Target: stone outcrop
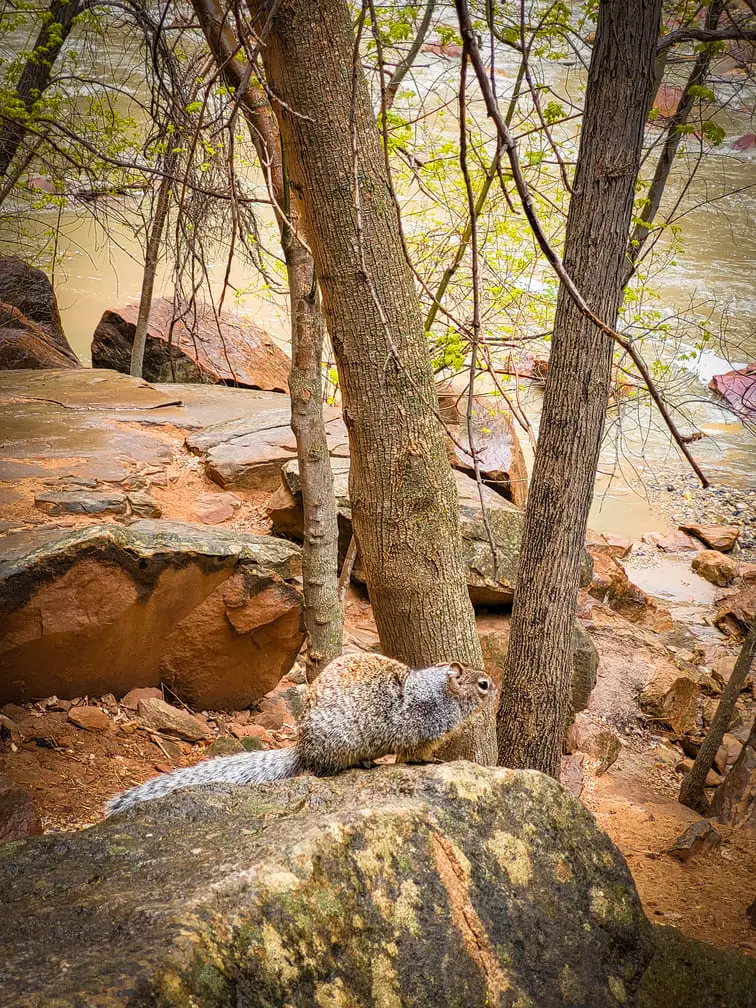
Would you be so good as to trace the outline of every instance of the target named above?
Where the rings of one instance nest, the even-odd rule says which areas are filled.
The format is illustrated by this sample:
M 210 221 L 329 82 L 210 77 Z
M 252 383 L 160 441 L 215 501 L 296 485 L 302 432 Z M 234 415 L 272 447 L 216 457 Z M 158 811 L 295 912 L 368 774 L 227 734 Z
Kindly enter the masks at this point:
M 513 600 L 523 525 L 523 514 L 517 507 L 485 484 L 482 490 L 488 521 L 496 548 L 496 570 L 494 564 L 488 533 L 482 517 L 479 489 L 476 481 L 460 471 L 453 470 L 457 486 L 463 559 L 469 593 L 474 604 L 492 606 L 508 605 Z M 267 503 L 266 510 L 277 533 L 302 541 L 301 487 L 297 460 L 286 462 L 281 471 L 282 484 Z M 345 459 L 332 459 L 339 525 L 339 545 L 341 557 L 345 555 L 351 536 L 351 506 L 348 494 L 349 462 Z M 590 560 L 586 554 L 580 583 L 586 583 L 590 578 Z M 364 581 L 358 557 L 353 574 L 355 580 Z
M 85 1003 L 221 1006 L 408 1005 L 537 1005 L 541 1008 L 612 1008 L 631 1004 L 653 952 L 651 934 L 624 859 L 579 803 L 545 775 L 457 764 L 421 768 L 393 767 L 319 780 L 307 777 L 268 786 L 185 791 L 74 835 L 47 837 L 19 848 L 0 867 L 5 906 L 2 923 L 4 991 L 19 1004 L 40 1005 L 48 998 L 59 1008 Z
M 657 632 L 662 632 L 673 629 L 670 613 L 630 580 L 623 566 L 618 562 L 612 549 L 608 544 L 594 544 L 588 546 L 588 551 L 593 561 L 592 579 L 588 588 L 590 594 L 629 621 Z
M 574 624 L 573 637 L 573 672 L 571 688 L 571 704 L 574 712 L 583 711 L 588 704 L 591 693 L 596 683 L 599 655 L 589 635 L 577 619 Z M 505 673 L 510 631 L 510 617 L 504 614 L 498 614 L 494 616 L 480 616 L 476 622 L 484 657 L 485 669 L 499 687 Z
M 720 586 L 726 586 L 737 577 L 739 572 L 738 565 L 733 559 L 714 549 L 700 551 L 692 562 L 692 569 L 710 583 Z
M 479 395 L 474 398 L 471 418 L 472 442 L 482 479 L 491 488 L 522 509 L 527 501 L 528 477 L 526 464 L 511 412 L 505 407 L 500 399 Z M 470 476 L 475 476 L 475 467 L 470 446 L 470 434 L 466 417 L 467 399 L 456 392 L 443 388 L 438 390 L 440 412 L 446 423 L 447 441 L 451 463 L 456 468 Z
M 741 369 L 714 376 L 709 383 L 708 387 L 724 399 L 728 405 L 737 415 L 747 418 L 756 418 L 756 363 L 752 363 Z
M 66 698 L 111 692 L 121 696 L 133 687 L 166 684 L 181 700 L 198 708 L 241 708 L 268 692 L 291 666 L 302 643 L 301 595 L 289 582 L 300 573 L 300 548 L 275 539 L 173 522 L 142 520 L 126 528 L 115 525 L 93 525 L 71 532 L 56 530 L 10 534 L 5 540 L 4 560 L 0 567 L 0 702 L 51 696 Z
M 175 317 L 173 302 L 161 297 L 153 302 L 145 351 L 143 374 L 147 381 L 223 384 L 256 389 L 286 391 L 288 387 L 289 359 L 268 334 L 247 319 L 225 313 L 218 324 L 211 307 L 200 308 L 196 316 L 189 312 L 185 318 Z M 92 342 L 92 367 L 107 368 L 128 373 L 139 305 L 131 304 L 117 311 L 109 310 L 104 313 L 95 331 Z
M 668 661 L 664 662 L 660 661 L 656 668 L 653 676 L 641 693 L 639 699 L 641 709 L 659 722 L 667 726 L 677 735 L 682 735 L 694 728 L 696 723 L 697 701 L 700 694 L 700 687 L 694 678 Z
M 733 636 L 744 636 L 748 627 L 756 621 L 756 582 L 747 582 L 744 588 L 727 596 L 722 602 L 714 619 L 715 625 L 726 634 Z
M 44 272 L 29 265 L 17 257 L 0 257 L 0 369 L 80 368 L 81 364 L 68 343 L 63 329 L 55 294 L 51 284 Z

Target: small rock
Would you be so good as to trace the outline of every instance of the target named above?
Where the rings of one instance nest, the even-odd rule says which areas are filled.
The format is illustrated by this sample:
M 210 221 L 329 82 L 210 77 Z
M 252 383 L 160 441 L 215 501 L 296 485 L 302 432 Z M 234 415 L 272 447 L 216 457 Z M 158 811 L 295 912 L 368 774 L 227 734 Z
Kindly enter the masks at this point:
M 240 725 L 247 725 L 252 719 L 252 712 L 248 709 L 245 710 L 234 712 L 232 716 L 234 723 Z
M 617 760 L 621 750 L 621 743 L 619 737 L 612 732 L 604 729 L 598 729 L 592 725 L 585 715 L 577 714 L 575 720 L 566 733 L 565 740 L 565 748 L 572 752 L 582 752 L 600 761 L 599 766 L 596 771 L 597 776 L 603 773 Z
M 130 491 L 127 496 L 132 512 L 136 515 L 146 518 L 160 518 L 162 515 L 162 510 L 155 500 L 147 492 Z
M 66 492 L 59 492 L 51 491 L 38 494 L 35 498 L 35 505 L 41 510 L 50 515 L 71 514 L 99 514 L 104 513 L 125 514 L 127 510 L 127 500 L 125 494 L 113 492 L 70 491 Z
M 98 707 L 86 705 L 87 706 L 72 707 L 68 713 L 68 720 L 79 727 L 86 730 L 96 732 L 102 732 L 107 730 L 111 724 L 111 720 L 105 712 Z
M 155 769 L 159 772 L 164 773 L 171 773 L 175 768 L 171 764 L 165 763 L 154 763 L 153 765 Z
M 192 714 L 174 707 L 155 697 L 149 697 L 139 700 L 137 710 L 141 721 L 147 727 L 173 735 L 191 742 L 199 741 L 209 735 L 209 729 L 196 717 Z
M 199 521 L 211 525 L 220 524 L 232 518 L 241 503 L 240 499 L 233 493 L 206 493 L 200 495 L 197 499 L 194 510 Z
M 269 694 L 259 702 L 260 713 L 254 717 L 255 723 L 269 731 L 278 731 L 285 725 L 294 726 L 296 722 L 294 715 L 285 701 L 278 696 L 273 696 Z
M 244 745 L 237 739 L 228 735 L 219 735 L 205 750 L 206 757 L 212 757 L 230 755 L 244 751 Z
M 690 825 L 673 843 L 665 852 L 683 862 L 687 862 L 692 857 L 720 844 L 722 839 L 720 834 L 709 820 L 701 820 Z
M 142 688 L 135 688 L 129 691 L 121 700 L 121 705 L 129 709 L 137 711 L 138 707 L 139 701 L 150 698 L 163 700 L 163 695 L 161 690 L 153 687 L 146 687 Z
M 0 713 L 14 721 L 20 723 L 31 718 L 32 716 L 31 712 L 26 708 L 14 703 L 8 703 L 0 708 Z
M 653 545 L 664 552 L 690 551 L 700 549 L 698 543 L 689 536 L 679 531 L 666 534 L 653 532 L 647 533 L 642 536 L 642 541 L 648 544 Z
M 0 714 L 0 738 L 7 738 L 12 742 L 18 745 L 22 743 L 24 739 L 24 732 L 18 724 L 4 714 Z
M 30 796 L 24 788 L 16 784 L 8 777 L 0 774 L 0 844 L 18 840 L 23 840 L 29 836 L 41 834 L 42 829 L 39 817 L 34 807 Z
M 699 524 L 695 523 L 687 525 L 679 525 L 680 530 L 696 537 L 706 544 L 710 549 L 722 552 L 728 552 L 733 549 L 741 531 L 740 526 L 729 525 Z
M 691 565 L 693 570 L 710 583 L 723 587 L 735 579 L 738 575 L 738 564 L 731 558 L 716 550 L 702 550 L 693 560 Z
M 246 741 L 254 738 L 263 746 L 272 748 L 276 747 L 276 742 L 266 729 L 260 725 L 255 723 L 243 726 L 231 725 L 229 729 L 231 734 L 242 741 L 247 749 Z
M 579 798 L 584 788 L 584 773 L 583 766 L 585 759 L 585 754 L 580 751 L 571 755 L 562 757 L 561 772 L 560 780 L 563 787 L 576 797 Z

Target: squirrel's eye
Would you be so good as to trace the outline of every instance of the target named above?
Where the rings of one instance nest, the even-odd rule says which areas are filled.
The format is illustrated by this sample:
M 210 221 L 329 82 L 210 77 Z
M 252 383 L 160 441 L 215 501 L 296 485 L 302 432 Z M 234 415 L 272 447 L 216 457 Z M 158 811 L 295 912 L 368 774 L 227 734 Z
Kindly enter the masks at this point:
M 478 687 L 481 692 L 486 693 L 489 689 L 490 685 L 490 681 L 486 678 L 479 678 L 477 683 Z

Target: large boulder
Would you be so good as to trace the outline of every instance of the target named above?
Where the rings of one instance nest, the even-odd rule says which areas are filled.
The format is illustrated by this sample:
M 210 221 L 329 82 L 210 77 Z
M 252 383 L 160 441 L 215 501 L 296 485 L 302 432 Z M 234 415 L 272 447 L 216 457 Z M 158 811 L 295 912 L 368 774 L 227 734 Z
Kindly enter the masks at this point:
M 10 1004 L 67 1008 L 80 1005 L 244 1006 L 429 1006 L 474 1005 L 607 1008 L 631 1005 L 653 954 L 653 939 L 625 861 L 587 811 L 554 781 L 540 774 L 457 763 L 420 768 L 390 767 L 323 780 L 306 777 L 258 787 L 220 786 L 181 792 L 79 833 L 47 837 L 18 846 L 1 861 L 3 988 Z
M 734 636 L 744 636 L 747 632 L 749 626 L 756 622 L 756 582 L 746 582 L 745 587 L 741 590 L 728 595 L 721 603 L 714 620 L 715 625 L 726 634 Z
M 736 414 L 745 418 L 756 418 L 756 363 L 752 363 L 743 368 L 714 376 L 709 383 L 709 388 L 721 396 Z
M 221 384 L 257 389 L 287 391 L 290 361 L 268 334 L 248 320 L 225 312 L 219 323 L 210 306 L 199 306 L 196 316 L 176 317 L 172 301 L 161 297 L 152 303 L 142 376 L 148 381 Z M 139 307 L 133 303 L 117 311 L 109 310 L 104 313 L 95 331 L 92 342 L 92 366 L 128 373 Z
M 65 336 L 54 290 L 44 272 L 29 265 L 17 257 L 10 256 L 0 258 L 0 369 L 12 369 L 77 368 L 81 365 Z
M 453 470 L 457 487 L 463 560 L 470 597 L 474 604 L 496 607 L 511 603 L 513 599 L 522 536 L 523 512 L 487 485 L 479 488 L 476 481 L 461 471 Z M 301 541 L 302 529 L 301 485 L 297 460 L 284 463 L 281 470 L 282 484 L 267 502 L 266 510 L 276 532 Z M 349 459 L 332 459 L 339 525 L 339 541 L 341 557 L 345 554 L 351 535 L 351 504 L 349 500 Z M 587 583 L 590 579 L 590 559 L 585 553 L 580 583 Z M 495 564 L 488 533 L 481 509 L 481 492 L 487 520 L 496 549 Z M 360 582 L 365 578 L 358 559 L 354 569 L 354 578 Z
M 589 635 L 580 622 L 575 620 L 573 631 L 573 672 L 571 686 L 571 701 L 573 712 L 583 711 L 588 704 L 592 690 L 596 684 L 599 659 L 598 652 Z M 476 623 L 484 657 L 485 669 L 499 687 L 505 674 L 510 632 L 510 618 L 507 613 L 480 617 Z
M 451 464 L 469 476 L 475 476 L 474 450 L 481 476 L 485 483 L 519 507 L 524 508 L 527 500 L 528 476 L 526 464 L 511 412 L 500 399 L 479 395 L 474 397 L 469 424 L 459 405 L 467 406 L 466 395 L 443 388 L 438 390 L 439 406 L 444 419 Z M 469 442 L 472 432 L 472 450 Z
M 4 541 L 4 558 L 0 566 L 0 702 L 25 700 L 53 695 L 63 698 L 111 693 L 121 696 L 133 687 L 166 684 L 184 701 L 200 708 L 240 709 L 269 691 L 292 665 L 303 640 L 301 595 L 290 582 L 300 573 L 300 548 L 275 539 L 174 522 L 145 520 L 129 526 L 93 525 L 74 531 L 52 530 L 11 534 Z

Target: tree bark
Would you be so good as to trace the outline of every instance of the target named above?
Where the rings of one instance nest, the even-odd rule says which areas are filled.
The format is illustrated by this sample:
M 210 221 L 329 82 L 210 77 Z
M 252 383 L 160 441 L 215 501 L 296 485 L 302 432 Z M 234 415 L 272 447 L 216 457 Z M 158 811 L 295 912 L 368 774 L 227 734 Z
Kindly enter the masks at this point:
M 148 241 L 146 248 L 138 314 L 130 362 L 130 375 L 142 378 L 143 364 L 149 320 L 153 297 L 154 286 L 164 229 L 170 205 L 170 197 L 177 160 L 176 155 L 169 153 L 164 160 L 164 174 L 160 182 L 154 213 L 150 225 Z M 176 143 L 181 145 L 177 138 Z
M 609 397 L 613 341 L 583 316 L 562 285 L 559 293 L 541 425 L 525 517 L 521 556 L 513 611 L 507 669 L 497 719 L 500 765 L 534 768 L 558 778 L 569 696 L 573 625 L 579 580 L 579 569 Z M 613 328 L 622 299 L 624 264 L 653 70 L 655 46 L 660 20 L 661 0 L 602 0 L 588 78 L 581 142 L 567 224 L 564 265 L 593 312 Z
M 377 128 L 356 47 L 346 0 L 324 0 L 320 4 L 285 3 L 275 7 L 261 53 L 280 128 L 292 185 L 302 200 L 304 226 L 323 293 L 323 305 L 338 368 L 351 453 L 350 496 L 354 529 L 384 653 L 415 667 L 452 659 L 482 668 L 482 655 L 461 563 L 456 489 L 436 413 L 438 408 L 421 314 L 412 275 L 404 256 Z M 467 735 L 453 753 L 492 763 L 496 755 L 491 731 Z M 258 0 L 249 0 L 257 36 L 262 33 L 270 8 Z
M 705 795 L 704 787 L 707 774 L 712 768 L 716 754 L 722 743 L 722 739 L 731 722 L 736 702 L 756 658 L 756 624 L 749 629 L 730 678 L 723 691 L 707 734 L 696 756 L 693 767 L 682 783 L 679 796 L 679 802 L 706 816 L 709 812 L 709 803 Z
M 31 112 L 35 103 L 49 85 L 54 64 L 73 26 L 73 22 L 82 7 L 81 0 L 53 0 L 46 14 L 46 19 L 37 37 L 34 48 L 21 73 L 16 89 L 16 100 L 23 105 L 27 114 Z M 23 118 L 5 120 L 0 139 L 0 178 L 5 176 L 26 134 Z
M 291 425 L 296 439 L 303 506 L 303 578 L 304 616 L 308 637 L 308 678 L 312 678 L 342 650 L 343 612 L 338 595 L 338 524 L 333 478 L 322 412 L 322 364 L 325 329 L 311 253 L 292 230 L 299 214 L 289 199 L 277 122 L 263 88 L 245 73 L 245 65 L 234 57 L 240 48 L 228 16 L 224 14 L 218 0 L 193 0 L 194 9 L 225 83 L 235 89 L 273 199 L 287 268 L 291 321 L 291 366 L 289 378 L 291 401 Z

